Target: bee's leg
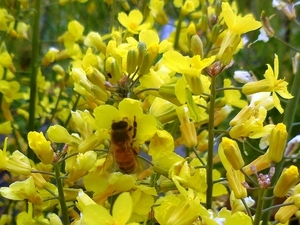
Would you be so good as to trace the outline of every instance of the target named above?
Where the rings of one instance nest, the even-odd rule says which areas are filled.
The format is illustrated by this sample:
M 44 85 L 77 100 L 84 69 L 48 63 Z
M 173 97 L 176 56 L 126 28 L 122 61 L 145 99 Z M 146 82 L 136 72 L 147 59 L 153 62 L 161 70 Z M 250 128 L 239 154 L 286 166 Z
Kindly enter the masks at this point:
M 133 128 L 133 134 L 132 138 L 134 139 L 136 137 L 137 127 L 136 117 L 134 115 Z

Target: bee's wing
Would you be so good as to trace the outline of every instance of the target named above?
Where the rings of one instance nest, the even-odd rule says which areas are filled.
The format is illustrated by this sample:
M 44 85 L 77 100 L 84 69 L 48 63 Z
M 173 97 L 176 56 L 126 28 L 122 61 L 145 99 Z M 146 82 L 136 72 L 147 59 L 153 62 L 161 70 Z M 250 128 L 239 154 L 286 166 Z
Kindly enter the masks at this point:
M 104 163 L 104 171 L 108 172 L 109 173 L 115 172 L 117 170 L 117 166 L 116 166 L 113 154 L 113 152 L 111 147 L 111 145 L 107 154 L 106 159 Z

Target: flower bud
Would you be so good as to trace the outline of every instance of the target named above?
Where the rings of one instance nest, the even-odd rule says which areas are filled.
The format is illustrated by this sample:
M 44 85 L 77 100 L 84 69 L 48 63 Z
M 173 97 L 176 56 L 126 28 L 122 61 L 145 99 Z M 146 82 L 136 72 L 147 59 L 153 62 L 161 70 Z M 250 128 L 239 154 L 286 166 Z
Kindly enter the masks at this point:
M 162 98 L 171 102 L 176 105 L 181 105 L 176 96 L 175 91 L 175 87 L 176 83 L 168 83 L 161 85 L 161 87 L 159 89 L 159 94 Z
M 200 22 L 200 26 L 202 31 L 205 32 L 207 31 L 209 22 L 208 19 L 207 14 L 203 14 Z
M 192 92 L 196 95 L 201 95 L 203 93 L 204 89 L 204 87 L 203 87 L 200 75 L 189 75 L 185 74 L 185 76 L 186 80 L 189 85 Z
M 244 165 L 244 161 L 242 157 L 241 152 L 236 142 L 236 141 L 233 140 L 226 137 L 223 137 L 221 143 L 224 150 L 224 153 L 227 159 L 235 170 L 240 170 Z
M 49 140 L 48 142 L 41 131 L 40 133 L 34 131 L 28 133 L 28 139 L 29 145 L 30 147 L 41 161 L 45 164 L 49 164 L 53 162 L 54 154 L 54 152 L 50 144 L 51 144 Z
M 120 69 L 116 59 L 112 57 L 108 57 L 106 61 L 106 68 L 105 66 L 107 73 L 109 73 L 113 81 L 116 82 L 120 80 L 121 78 L 121 69 Z
M 265 154 L 260 156 L 247 165 L 243 168 L 244 172 L 248 175 L 252 175 L 253 173 L 253 171 L 251 169 L 252 166 L 255 166 L 257 171 L 259 172 L 260 171 L 270 167 L 271 165 L 271 163 L 268 157 L 268 150 Z
M 299 175 L 298 170 L 298 169 L 296 166 L 292 165 L 287 169 L 285 168 L 282 173 L 277 182 L 273 191 L 274 195 L 277 197 L 284 197 L 288 192 L 295 184 L 295 183 L 297 180 Z
M 107 91 L 102 89 L 99 87 L 95 85 L 92 85 L 91 87 L 91 91 L 95 96 L 95 97 L 101 101 L 106 102 L 110 96 L 110 92 Z
M 234 194 L 235 198 L 239 199 L 247 197 L 247 192 L 246 188 L 241 184 L 244 182 L 245 182 L 245 178 L 242 172 L 238 170 L 233 170 L 235 169 L 231 168 L 227 171 L 226 175 L 227 179 L 232 190 Z
M 179 128 L 180 128 L 182 138 L 185 145 L 186 146 L 190 148 L 191 148 L 197 145 L 197 136 L 195 127 L 194 123 L 193 123 L 189 121 L 188 113 L 187 115 L 188 109 L 185 107 L 179 107 L 175 109 L 177 110 L 176 111 L 181 124 Z
M 191 50 L 194 56 L 195 55 L 200 55 L 201 59 L 202 59 L 204 54 L 203 49 L 203 44 L 200 38 L 197 34 L 196 34 L 192 36 L 191 41 Z
M 220 30 L 220 26 L 216 24 L 216 25 L 213 26 L 210 37 L 210 41 L 213 43 L 215 43 L 219 35 Z
M 278 123 L 272 130 L 269 139 L 269 160 L 277 163 L 281 161 L 286 144 L 288 133 L 287 135 L 286 126 L 282 123 Z
M 130 74 L 135 72 L 138 62 L 138 59 L 139 55 L 137 50 L 135 49 L 130 49 L 127 54 L 127 73 Z
M 70 143 L 72 141 L 72 137 L 69 133 L 64 127 L 57 124 L 56 125 L 50 126 L 47 131 L 47 135 L 50 140 L 57 143 Z
M 298 209 L 299 208 L 294 205 L 289 205 L 281 207 L 280 207 L 276 214 L 275 215 L 275 220 L 281 223 L 281 224 L 285 224 L 295 213 Z M 293 201 L 292 197 L 288 197 L 284 202 L 283 204 L 285 204 L 293 202 Z
M 144 56 L 146 52 L 147 47 L 145 43 L 143 42 L 139 42 L 138 45 L 138 64 L 136 64 L 140 67 L 143 61 Z

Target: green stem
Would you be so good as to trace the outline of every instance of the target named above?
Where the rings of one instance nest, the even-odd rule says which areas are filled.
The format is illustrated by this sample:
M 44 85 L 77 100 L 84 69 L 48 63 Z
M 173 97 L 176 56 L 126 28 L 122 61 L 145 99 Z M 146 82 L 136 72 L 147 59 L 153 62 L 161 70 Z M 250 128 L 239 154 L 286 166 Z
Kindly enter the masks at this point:
M 180 36 L 181 29 L 183 20 L 183 16 L 181 14 L 178 19 L 177 25 L 176 28 L 176 30 L 174 44 L 174 49 L 178 49 L 179 40 Z
M 298 49 L 286 42 L 279 38 L 275 36 L 273 36 L 274 39 L 280 42 L 290 48 L 297 52 L 300 52 L 300 49 Z
M 35 110 L 36 106 L 37 90 L 37 82 L 38 68 L 39 62 L 38 64 L 39 56 L 39 44 L 40 26 L 41 0 L 36 0 L 35 3 L 35 7 L 33 24 L 32 45 L 32 53 L 31 72 L 32 72 L 30 80 L 30 95 L 29 116 L 29 121 L 28 128 L 29 126 L 29 131 L 34 131 L 35 129 Z M 28 151 L 28 158 L 33 159 L 35 157 L 34 153 L 30 148 Z
M 230 90 L 242 90 L 242 87 L 222 87 L 224 88 L 220 88 L 216 89 L 217 92 L 221 91 Z
M 214 142 L 214 110 L 215 106 L 216 90 L 216 78 L 215 76 L 211 76 L 211 87 L 210 85 L 211 94 L 209 104 L 209 113 L 208 134 L 208 142 L 207 163 L 206 165 L 207 169 L 207 176 L 206 183 L 207 181 L 206 201 L 206 207 L 207 209 L 211 209 L 212 205 L 212 201 L 213 183 L 213 162 Z
M 256 211 L 254 220 L 253 225 L 259 225 L 261 220 L 262 213 L 264 200 L 263 197 L 264 197 L 265 189 L 261 189 L 260 188 L 258 197 L 257 202 Z
M 291 93 L 294 97 L 288 101 L 285 110 L 283 119 L 283 123 L 287 126 L 286 127 L 288 134 L 290 134 L 295 116 L 297 108 L 296 106 L 299 104 L 300 92 L 299 85 L 300 87 L 300 67 L 299 65 L 297 73 L 295 74 L 294 79 L 292 83 Z M 279 163 L 275 164 L 275 173 L 272 179 L 270 187 L 271 186 L 275 186 L 283 169 L 285 160 L 281 160 Z M 269 220 L 271 211 L 267 211 L 263 216 L 263 221 L 262 225 L 267 225 Z M 273 204 L 274 200 L 273 199 L 269 201 L 265 201 L 264 207 L 262 208 L 266 209 L 269 208 L 274 205 Z M 273 190 L 271 189 L 266 192 L 266 197 L 271 197 L 273 194 Z
M 55 174 L 57 185 L 58 192 L 59 196 L 58 201 L 59 199 L 61 209 L 62 217 L 62 221 L 64 225 L 69 225 L 70 223 L 68 215 L 68 211 L 65 199 L 63 188 L 63 184 L 62 180 L 60 176 L 60 167 L 61 167 L 59 163 L 55 163 L 54 166 Z
M 246 203 L 245 199 L 243 197 L 241 200 L 245 208 L 248 215 L 251 219 L 253 225 L 254 220 L 253 222 L 253 220 L 251 212 L 249 208 Z

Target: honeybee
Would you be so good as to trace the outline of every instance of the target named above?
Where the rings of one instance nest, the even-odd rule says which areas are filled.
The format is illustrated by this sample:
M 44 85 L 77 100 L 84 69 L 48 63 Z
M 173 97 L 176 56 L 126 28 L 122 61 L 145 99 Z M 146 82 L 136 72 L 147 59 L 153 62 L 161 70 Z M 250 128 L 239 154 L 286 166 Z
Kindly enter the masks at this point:
M 129 124 L 128 118 L 123 118 L 121 121 L 113 122 L 111 126 L 111 134 L 110 132 L 111 140 L 110 147 L 108 155 L 106 161 L 112 162 L 119 171 L 125 174 L 131 174 L 136 172 L 138 168 L 138 164 L 137 157 L 139 151 L 138 147 L 134 146 L 134 139 L 136 135 L 137 129 L 137 123 L 134 116 L 133 126 Z

